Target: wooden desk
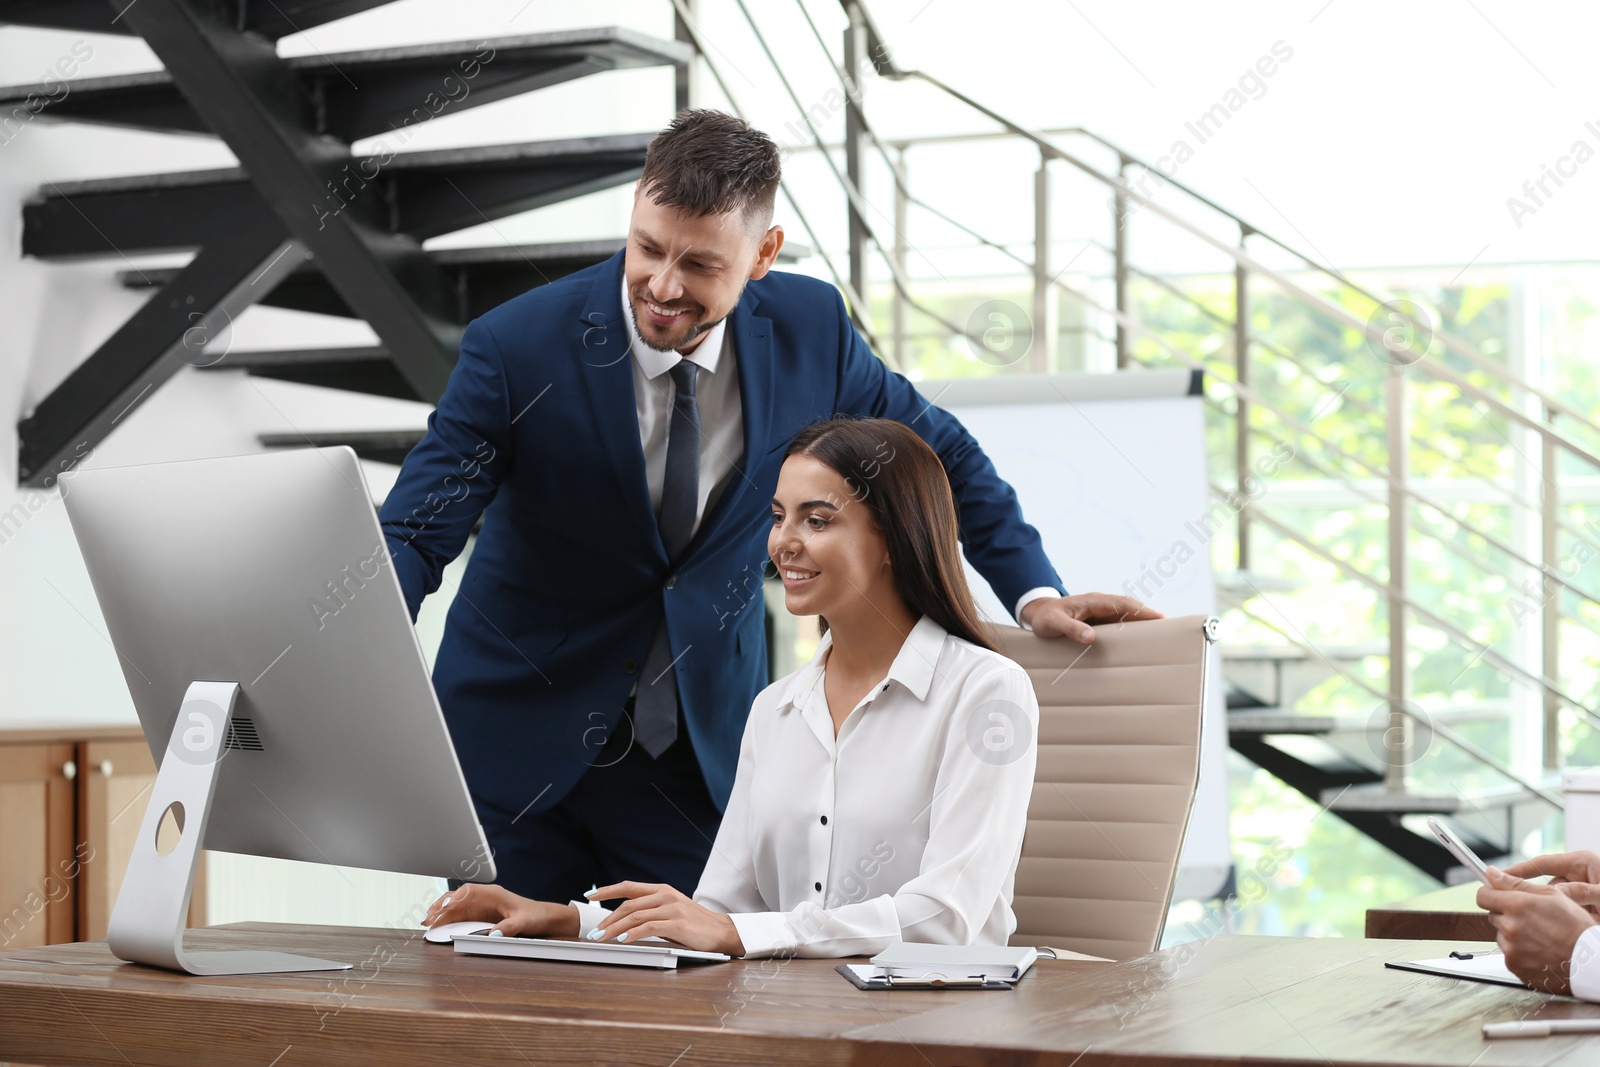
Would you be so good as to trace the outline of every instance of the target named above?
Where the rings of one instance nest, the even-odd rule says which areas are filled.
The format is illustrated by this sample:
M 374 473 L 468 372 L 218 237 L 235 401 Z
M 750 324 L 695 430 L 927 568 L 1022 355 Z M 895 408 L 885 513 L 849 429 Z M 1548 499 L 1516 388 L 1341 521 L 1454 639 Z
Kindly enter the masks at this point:
M 747 961 L 675 971 L 651 971 L 463 956 L 396 931 L 245 924 L 191 933 L 199 945 L 254 945 L 356 960 L 351 973 L 197 979 L 121 964 L 98 942 L 0 953 L 0 1058 L 40 1064 L 298 1067 L 305 1064 L 504 1065 L 650 1064 L 675 1067 L 697 1064 L 1016 1065 L 1292 1064 L 1577 1065 L 1600 1059 L 1600 1036 L 1485 1042 L 1481 1023 L 1528 1017 L 1600 1017 L 1600 1008 L 1527 991 L 1386 970 L 1383 960 L 1442 955 L 1449 946 L 1419 942 L 1224 936 L 1115 965 L 1044 961 L 1012 992 L 862 992 L 845 982 L 827 960 Z
M 1484 941 L 1495 941 L 1496 934 L 1488 919 L 1488 913 L 1476 906 L 1475 899 L 1479 883 L 1475 881 L 1432 892 L 1404 902 L 1367 910 L 1365 934 L 1367 938 Z

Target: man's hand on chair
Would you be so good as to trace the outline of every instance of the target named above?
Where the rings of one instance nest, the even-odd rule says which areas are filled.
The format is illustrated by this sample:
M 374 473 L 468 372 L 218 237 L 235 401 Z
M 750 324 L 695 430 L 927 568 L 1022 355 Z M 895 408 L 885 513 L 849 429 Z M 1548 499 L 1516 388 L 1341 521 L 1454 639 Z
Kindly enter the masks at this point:
M 1094 638 L 1093 625 L 1164 618 L 1164 614 L 1131 597 L 1102 593 L 1085 593 L 1065 597 L 1033 601 L 1024 607 L 1021 618 L 1039 635 L 1049 637 L 1065 636 L 1085 644 L 1093 643 Z

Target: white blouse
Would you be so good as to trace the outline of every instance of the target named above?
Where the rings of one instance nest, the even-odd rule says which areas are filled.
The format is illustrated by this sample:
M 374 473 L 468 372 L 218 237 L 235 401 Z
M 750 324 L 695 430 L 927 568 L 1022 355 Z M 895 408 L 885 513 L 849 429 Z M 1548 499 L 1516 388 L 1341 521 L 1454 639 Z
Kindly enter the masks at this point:
M 876 953 L 897 940 L 960 945 L 1005 943 L 1016 928 L 1011 901 L 1035 770 L 1038 705 L 1029 678 L 1015 662 L 951 635 L 926 616 L 910 632 L 887 675 L 851 712 L 835 737 L 825 695 L 823 658 L 832 642 L 827 634 L 810 663 L 762 691 L 747 720 L 733 792 L 694 899 L 732 917 L 748 957 L 783 955 L 825 957 Z

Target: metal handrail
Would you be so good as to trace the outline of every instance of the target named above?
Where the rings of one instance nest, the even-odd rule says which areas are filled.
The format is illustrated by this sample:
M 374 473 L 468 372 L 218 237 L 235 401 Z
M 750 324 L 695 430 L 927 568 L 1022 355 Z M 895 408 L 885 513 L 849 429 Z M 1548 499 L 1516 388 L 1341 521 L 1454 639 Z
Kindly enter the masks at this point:
M 671 0 L 675 10 L 684 27 L 696 52 L 703 60 L 737 116 L 744 120 L 746 115 L 718 66 L 712 59 L 689 5 L 683 0 Z M 852 285 L 839 274 L 828 257 L 822 257 L 835 285 L 844 293 L 854 307 L 865 309 L 865 300 L 863 294 L 856 293 Z M 819 235 L 806 216 L 797 199 L 785 187 L 784 192 L 791 206 L 815 248 L 822 247 Z M 871 328 L 870 323 L 864 314 L 856 322 L 874 351 L 882 351 L 882 347 Z
M 1235 264 L 1272 281 L 1280 288 L 1379 344 L 1384 344 L 1383 332 L 1335 303 L 1318 296 L 1238 248 L 1221 241 L 1132 189 L 1124 179 L 1108 175 L 1036 134 L 1004 117 L 924 71 L 901 71 L 901 76 L 926 81 L 1036 145 L 1041 153 L 1067 163 L 1160 216 L 1187 233 L 1231 258 Z M 1532 418 L 1514 406 L 1471 383 L 1465 377 L 1408 344 L 1404 347 L 1418 358 L 1409 366 L 1419 367 L 1496 408 L 1503 415 L 1548 438 L 1600 471 L 1600 457 L 1548 424 Z M 1505 379 L 1505 368 L 1497 366 L 1463 343 L 1452 341 L 1449 334 L 1435 333 L 1449 348 L 1475 363 L 1482 359 L 1481 369 Z M 1600 432 L 1585 415 L 1523 384 L 1552 409 L 1568 415 L 1572 420 Z M 1381 304 L 1385 303 L 1351 284 L 1351 288 Z M 1313 264 L 1320 271 L 1327 274 L 1329 269 Z
M 1295 284 L 1280 273 L 1257 262 L 1242 251 L 1219 241 L 1134 191 L 1121 179 L 1105 175 L 1042 137 L 1010 121 L 923 71 L 898 71 L 893 77 L 923 79 L 1005 126 L 1011 134 L 1033 142 L 1041 152 L 1074 165 L 1089 176 L 1121 192 L 1232 258 L 1235 263 L 1267 278 L 1302 301 L 1354 327 L 1374 342 L 1383 343 L 1382 332 L 1338 306 Z M 1501 414 L 1542 435 L 1550 437 L 1600 472 L 1600 456 L 1590 453 L 1585 446 L 1523 412 L 1421 352 L 1415 365 L 1429 364 L 1423 369 L 1496 408 Z M 1031 270 L 1033 263 L 981 234 L 905 190 L 896 168 L 890 167 L 897 189 L 912 203 Z M 1252 227 L 1198 194 L 1191 194 L 1258 235 L 1306 261 L 1315 270 L 1328 275 L 1333 272 L 1267 234 Z M 1572 414 L 1575 420 L 1600 432 L 1588 418 L 1563 405 L 1562 410 Z M 1384 302 L 1352 283 L 1345 282 L 1351 289 L 1380 303 Z M 1495 367 L 1484 358 L 1484 366 L 1503 377 L 1504 367 Z M 886 149 L 873 133 L 873 144 L 886 155 Z M 966 330 L 952 326 L 951 332 L 966 336 Z M 1090 138 L 1110 146 L 1104 139 L 1089 133 Z M 852 195 L 859 198 L 859 192 L 849 185 Z M 896 288 L 901 288 L 901 279 L 896 275 Z M 1191 192 L 1186 186 L 1178 185 L 1184 192 Z M 1436 333 L 1442 340 L 1450 335 Z
M 1188 304 L 1220 326 L 1234 328 L 1236 323 L 1220 315 L 1171 282 L 1168 278 L 1141 270 L 1130 265 L 1127 270 L 1163 289 Z M 1312 366 L 1275 344 L 1251 335 L 1250 343 L 1293 365 L 1310 379 L 1331 389 L 1329 383 L 1323 382 Z M 1445 451 L 1431 440 L 1412 434 L 1409 440 L 1415 445 L 1470 474 L 1468 463 L 1462 456 Z M 1511 488 L 1493 480 L 1486 480 L 1508 503 L 1529 511 L 1537 511 L 1541 505 L 1524 499 Z M 1557 527 L 1600 554 L 1600 546 L 1582 530 L 1562 520 L 1558 515 L 1555 520 Z M 1383 411 L 1347 390 L 1339 394 L 1342 400 L 1367 414 L 1382 418 Z M 1224 359 L 1207 364 L 1205 368 L 1209 376 L 1225 381 L 1232 380 L 1223 372 L 1230 367 Z M 1548 565 L 1524 561 L 1548 574 Z M 1110 251 L 1092 240 L 1096 247 Z M 1557 575 L 1549 575 L 1559 581 L 1563 580 Z
M 1543 564 L 1524 555 L 1494 535 L 1450 512 L 1447 508 L 1411 488 L 1409 481 L 1396 479 L 1391 472 L 1382 472 L 1326 438 L 1314 433 L 1276 408 L 1258 400 L 1252 400 L 1276 416 L 1288 422 L 1301 432 L 1308 434 L 1321 445 L 1338 453 L 1340 457 L 1367 470 L 1376 478 L 1382 478 L 1393 488 L 1440 515 L 1458 527 L 1480 538 L 1511 558 L 1546 575 L 1583 599 L 1600 605 L 1600 596 L 1585 591 L 1557 573 L 1551 573 Z M 1347 486 L 1355 490 L 1354 484 L 1348 479 L 1340 476 Z
M 1413 521 L 1409 528 L 1424 535 L 1481 571 L 1510 579 L 1489 562 L 1471 555 L 1451 540 Z M 1369 503 L 1380 504 L 1385 503 L 1379 496 L 1366 492 L 1352 479 L 1328 467 L 1304 452 L 1296 451 L 1296 458 L 1326 475 L 1330 480 L 1341 483 L 1359 498 Z M 1561 612 L 1560 617 L 1593 633 L 1600 634 L 1600 624 L 1569 613 Z M 1291 443 L 1258 426 L 1251 431 L 1270 442 L 1286 444 L 1293 448 Z M 1217 402 L 1207 396 L 1206 403 L 1223 415 L 1230 414 Z M 1594 602 L 1594 596 L 1573 589 L 1580 597 Z M 1462 527 L 1454 516 L 1444 513 L 1444 517 Z M 1530 564 L 1541 570 L 1538 564 Z
M 1534 568 L 1586 600 L 1600 605 L 1600 598 L 1574 586 L 1558 573 L 1553 573 L 1545 566 L 1524 556 L 1492 535 L 1450 513 L 1448 509 L 1412 488 L 1405 479 L 1396 478 L 1392 471 L 1379 469 L 1325 437 L 1317 434 L 1310 426 L 1263 397 L 1255 390 L 1234 380 L 1219 377 L 1219 382 L 1244 400 L 1267 411 L 1294 429 L 1340 457 L 1364 470 L 1393 489 L 1438 513 L 1526 565 Z M 1190 369 L 1207 370 L 1206 366 L 1131 316 L 1102 304 L 1073 287 L 1058 280 L 1053 284 L 1093 308 L 1111 316 L 1131 332 L 1146 336 Z M 1341 476 L 1348 486 L 1359 493 L 1359 489 Z
M 1335 558 L 1251 504 L 1240 509 L 1253 519 L 1263 522 L 1330 563 L 1343 573 L 1381 591 L 1393 601 L 1408 609 L 1451 638 L 1467 646 L 1478 645 L 1484 658 L 1508 673 L 1517 674 L 1576 711 L 1593 727 L 1600 730 L 1600 716 L 1563 691 L 1550 679 L 1531 673 L 1436 615 L 1408 595 L 1396 595 L 1391 587 Z M 1446 510 L 1426 500 L 1389 472 L 1380 472 L 1314 432 L 1307 426 L 1262 398 L 1256 391 L 1238 382 L 1223 379 L 1222 383 L 1242 399 L 1265 408 L 1300 432 L 1371 472 L 1391 487 L 1451 518 Z M 1134 318 L 1117 309 L 1106 307 L 1087 295 L 1058 280 L 1053 284 L 1112 318 L 1130 331 L 1144 335 L 1186 365 L 1196 369 L 1204 369 L 1203 365 Z M 1223 492 L 1213 484 L 1213 491 Z
M 1017 263 L 1031 269 L 1033 264 L 1003 243 L 991 239 L 920 198 L 902 189 L 901 193 L 907 200 L 986 247 L 991 248 Z M 1220 316 L 1161 276 L 1149 273 L 1130 266 L 1130 271 L 1162 287 L 1221 325 L 1233 327 L 1235 323 Z M 1251 344 L 1261 347 L 1306 373 L 1309 378 L 1326 386 L 1311 367 L 1282 348 L 1251 334 L 1249 338 Z M 1509 549 L 1502 548 L 1521 562 L 1538 570 L 1586 599 L 1600 603 L 1595 597 L 1576 588 L 1546 564 L 1536 562 Z M 1467 469 L 1466 461 L 1441 449 L 1430 440 L 1413 435 L 1409 439 L 1416 445 L 1462 469 Z M 1529 510 L 1537 510 L 1538 505 L 1522 499 L 1515 491 L 1494 480 L 1490 485 L 1513 505 Z M 1600 545 L 1592 541 L 1581 530 L 1557 517 L 1555 521 L 1558 528 L 1599 553 Z M 1346 400 L 1366 413 L 1381 416 L 1382 412 L 1374 405 L 1345 393 Z M 1214 377 L 1227 382 L 1231 380 L 1217 370 L 1226 363 L 1219 360 L 1217 366 L 1207 365 L 1206 370 Z M 1418 500 L 1459 524 L 1462 520 L 1445 512 L 1432 502 L 1418 496 Z M 1076 126 L 1058 132 L 1083 133 L 1108 145 L 1103 139 Z M 1492 542 L 1496 540 L 1471 524 L 1464 527 Z M 1102 251 L 1112 251 L 1091 238 L 1086 242 Z M 1275 414 L 1279 413 L 1278 407 L 1256 400 Z M 1057 287 L 1080 294 L 1058 282 Z M 996 133 L 987 136 L 1002 137 L 1010 134 Z M 977 135 L 960 135 L 965 138 Z
M 912 202 L 1032 271 L 1036 318 L 1054 306 L 1042 295 L 1060 288 L 1117 323 L 1118 365 L 1144 365 L 1126 342 L 1130 336 L 1146 337 L 1186 366 L 1204 366 L 1127 314 L 1128 268 L 1123 225 L 1128 204 L 1135 204 L 1231 259 L 1235 273 L 1234 376 L 1216 376 L 1235 396 L 1238 480 L 1243 482 L 1251 438 L 1270 435 L 1250 421 L 1249 406 L 1259 404 L 1280 422 L 1387 484 L 1389 578 L 1384 583 L 1330 556 L 1249 501 L 1238 511 L 1240 566 L 1245 566 L 1249 522 L 1260 522 L 1332 564 L 1340 572 L 1379 591 L 1388 600 L 1391 722 L 1405 727 L 1410 682 L 1405 657 L 1407 616 L 1411 615 L 1470 648 L 1479 643 L 1414 600 L 1408 592 L 1406 532 L 1417 522 L 1408 518 L 1413 500 L 1580 598 L 1598 602 L 1554 568 L 1560 529 L 1586 543 L 1589 538 L 1562 521 L 1554 493 L 1557 449 L 1563 449 L 1600 473 L 1600 450 L 1551 423 L 1558 414 L 1587 433 L 1600 431 L 1585 414 L 1524 381 L 1486 387 L 1468 377 L 1474 371 L 1508 383 L 1506 372 L 1470 343 L 1446 333 L 1435 333 L 1446 349 L 1469 364 L 1466 373 L 1412 344 L 1393 345 L 1376 323 L 1358 318 L 1339 299 L 1326 296 L 1265 265 L 1243 248 L 1246 238 L 1259 236 L 1360 297 L 1411 320 L 1407 313 L 1176 180 L 1163 181 L 1238 225 L 1238 247 L 1220 240 L 1137 191 L 1120 172 L 1149 164 L 1081 126 L 1068 130 L 1116 153 L 1119 175 L 1108 174 L 926 72 L 897 68 L 861 0 L 840 0 L 851 26 L 845 35 L 847 63 L 861 59 L 860 43 L 866 39 L 873 68 L 885 78 L 921 80 L 999 125 L 1003 136 L 1019 137 L 1036 147 L 1041 163 L 1035 182 L 1035 227 L 1033 263 L 908 193 L 902 170 L 865 119 L 854 86 L 834 60 L 802 0 L 796 2 L 847 95 L 846 147 L 851 176 L 841 174 L 745 4 L 736 2 L 847 197 L 851 212 L 851 278 L 865 289 L 864 263 L 869 241 L 888 263 L 898 297 L 929 313 L 911 298 L 904 268 L 904 206 Z M 1384 418 L 1389 461 L 1383 471 L 1321 435 L 1249 386 L 1249 346 L 1274 347 L 1251 333 L 1246 309 L 1252 272 L 1333 323 L 1354 329 L 1365 339 L 1405 358 L 1418 374 L 1451 385 L 1471 407 L 1480 403 L 1513 425 L 1540 435 L 1546 488 L 1539 508 L 1545 532 L 1540 562 L 1438 504 L 1409 485 L 1409 451 L 1418 445 L 1461 465 L 1430 442 L 1414 441 L 1408 428 L 1407 371 L 1393 366 L 1387 376 Z M 1048 162 L 1063 161 L 1114 192 L 1117 229 L 1115 259 L 1116 308 L 1108 308 L 1048 271 Z M 1545 693 L 1545 763 L 1558 757 L 1558 709 L 1571 706 L 1592 728 L 1600 719 L 1559 688 L 1554 648 L 1562 613 L 1559 595 L 1544 600 L 1544 668 L 1537 675 L 1484 645 L 1477 654 L 1505 672 L 1533 683 Z M 893 255 L 865 221 L 872 208 L 852 179 L 859 174 L 863 149 L 870 142 L 888 163 L 896 194 L 896 244 Z M 1385 783 L 1391 788 L 1405 787 L 1404 741 L 1391 759 Z M 1492 478 L 1493 487 L 1527 512 L 1530 504 Z M 895 332 L 897 356 L 905 333 L 897 300 Z M 1531 397 L 1543 402 L 1542 419 L 1523 411 Z M 1053 319 L 1046 318 L 1046 356 L 1054 347 Z M 968 333 L 930 313 L 953 336 Z M 1364 499 L 1368 495 L 1342 474 L 1338 479 Z M 1426 534 L 1453 550 L 1458 547 L 1429 528 Z M 1352 403 L 1371 413 L 1375 408 L 1354 396 Z M 1496 766 L 1487 753 L 1477 752 L 1480 762 Z M 1308 374 L 1318 386 L 1329 388 L 1314 371 Z M 1305 371 L 1298 359 L 1274 351 Z
M 1446 620 L 1408 598 L 1408 607 L 1432 627 L 1465 645 L 1478 645 L 1482 656 L 1503 672 L 1519 676 L 1578 712 L 1592 726 L 1600 730 L 1600 716 L 1578 700 L 1566 693 L 1552 680 L 1536 674 L 1502 656 L 1491 647 L 1475 639 Z M 1384 594 L 1388 594 L 1387 584 L 1350 565 L 1247 501 L 1241 509 L 1251 512 L 1253 520 L 1262 522 L 1271 527 L 1283 537 L 1294 542 L 1347 576 Z M 1225 496 L 1227 491 L 1212 483 L 1212 491 Z
M 1123 164 L 1135 164 L 1149 172 L 1162 174 L 1162 181 L 1224 216 L 1245 231 L 1279 247 L 1304 262 L 1315 271 L 1333 277 L 1354 292 L 1385 306 L 1391 304 L 1348 278 L 1336 269 L 1321 263 L 1275 236 L 1252 225 L 1239 216 L 1174 178 L 1095 133 L 1082 127 L 1074 127 L 1064 132 L 1090 139 L 1116 153 Z M 1454 335 L 1435 333 L 1448 349 L 1472 363 L 1478 370 L 1503 377 L 1506 367 L 1496 363 L 1475 346 Z M 1594 426 L 1590 416 L 1571 407 L 1558 398 L 1521 379 L 1507 378 L 1508 383 L 1541 401 L 1548 411 L 1565 415 L 1583 424 Z M 928 80 L 919 70 L 904 73 Z
M 744 0 L 735 1 L 783 88 L 799 112 L 816 146 L 822 148 L 823 142 L 810 117 L 748 8 Z M 840 171 L 831 154 L 823 150 L 822 156 L 873 243 L 882 249 L 883 244 L 865 221 L 871 206 L 852 181 Z M 884 261 L 888 264 L 895 289 L 907 303 L 956 334 L 968 336 L 967 331 L 920 302 L 911 294 L 910 287 L 899 265 L 892 256 L 883 256 Z M 836 66 L 835 72 L 848 92 L 849 86 Z M 861 305 L 858 318 L 867 318 L 867 308 Z

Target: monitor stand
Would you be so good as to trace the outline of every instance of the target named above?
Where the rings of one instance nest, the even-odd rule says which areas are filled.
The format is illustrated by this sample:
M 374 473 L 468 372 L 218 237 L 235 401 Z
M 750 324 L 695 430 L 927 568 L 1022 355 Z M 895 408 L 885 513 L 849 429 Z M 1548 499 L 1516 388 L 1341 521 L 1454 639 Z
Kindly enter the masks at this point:
M 229 724 L 240 689 L 237 682 L 194 681 L 187 690 L 164 753 L 150 799 L 109 924 L 108 941 L 112 952 L 122 960 L 197 975 L 226 975 L 348 969 L 352 964 L 265 950 L 226 950 L 186 951 L 183 944 L 185 926 Z M 170 810 L 172 818 L 164 834 L 161 825 Z

